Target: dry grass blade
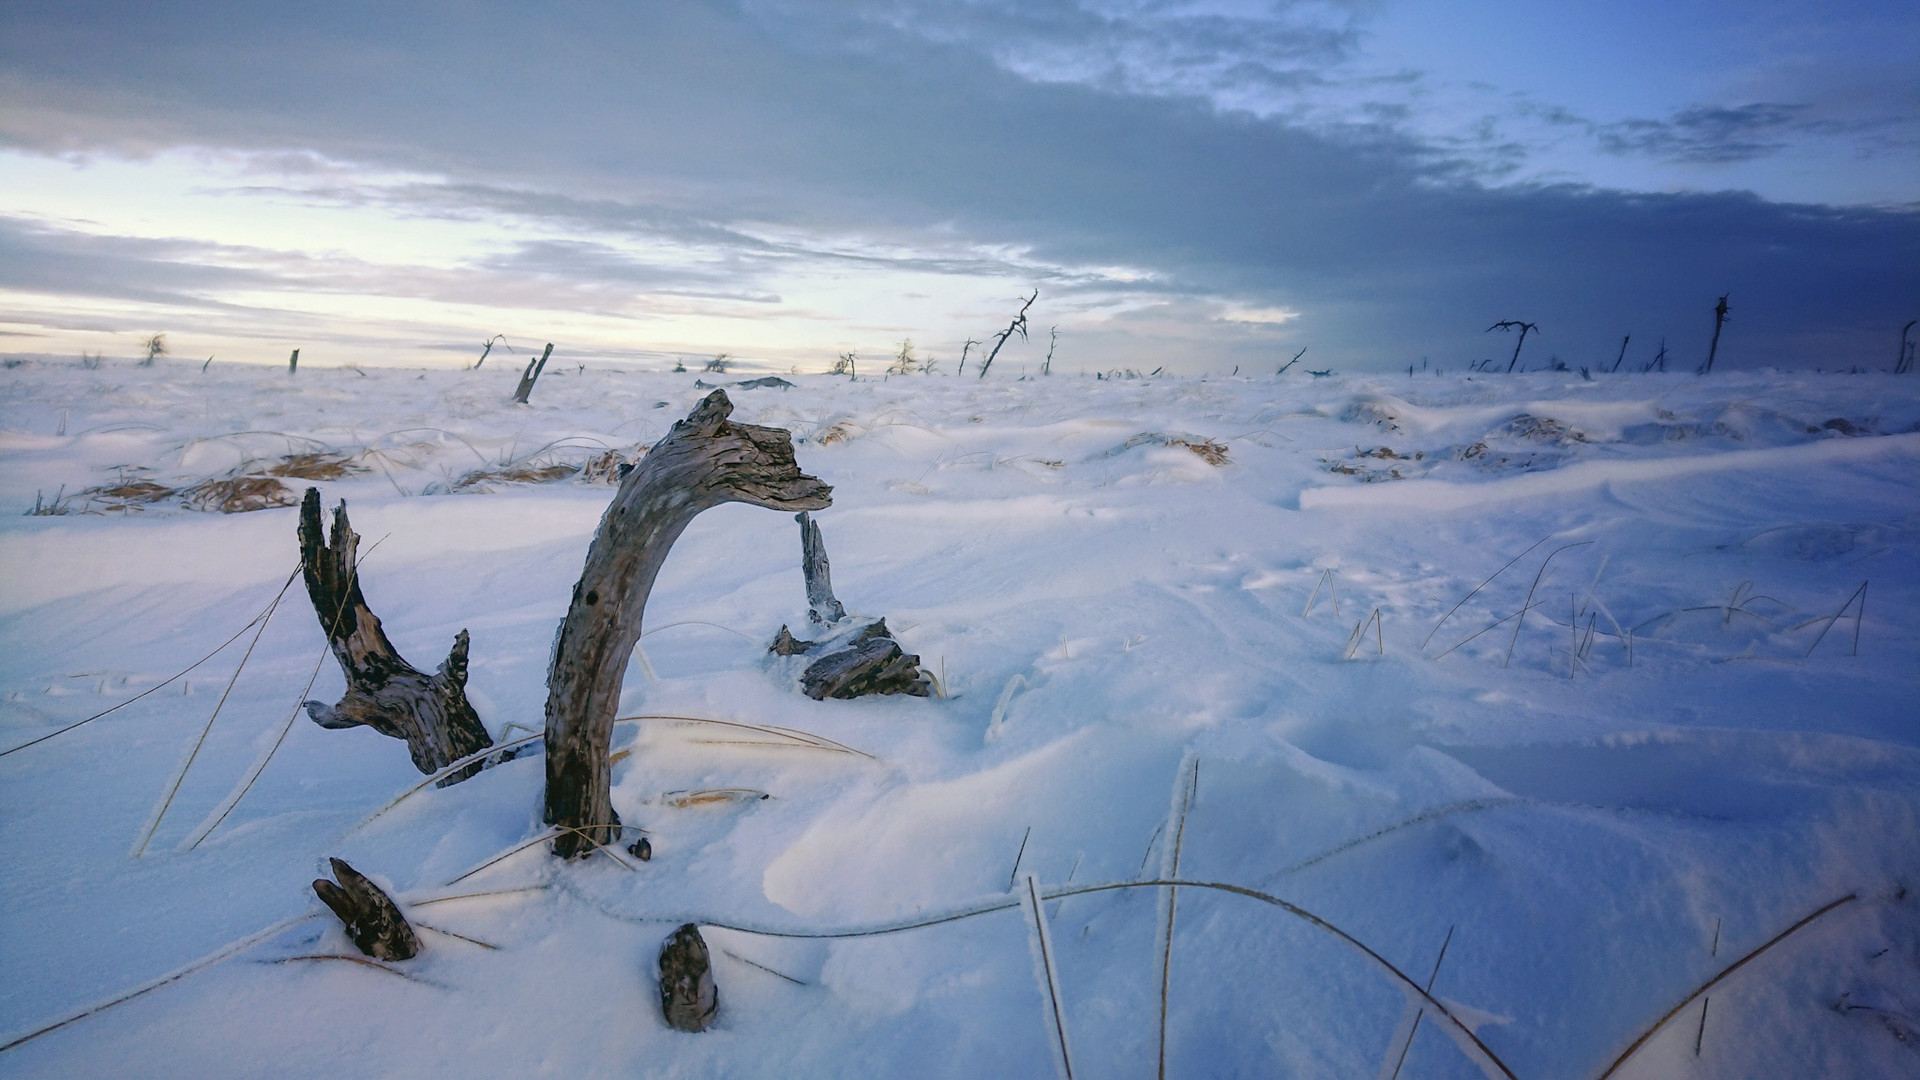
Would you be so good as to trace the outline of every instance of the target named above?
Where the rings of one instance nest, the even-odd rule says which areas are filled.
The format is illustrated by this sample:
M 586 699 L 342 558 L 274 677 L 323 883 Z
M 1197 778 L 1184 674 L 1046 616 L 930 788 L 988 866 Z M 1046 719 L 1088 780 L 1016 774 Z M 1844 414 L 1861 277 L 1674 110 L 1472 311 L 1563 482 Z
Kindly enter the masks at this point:
M 546 891 L 550 886 L 546 884 L 535 885 L 450 895 L 430 898 L 409 902 L 408 907 L 417 907 L 460 900 L 494 897 L 532 892 Z
M 1066 1080 L 1072 1080 L 1073 1072 L 1066 1022 L 1060 994 L 1051 938 L 1048 928 L 1036 878 L 1029 873 L 1024 882 L 1024 903 L 1032 922 L 1050 1009 L 1050 1014 L 1060 1056 L 1060 1065 Z
M 790 983 L 801 986 L 810 985 L 804 981 L 752 960 L 741 956 L 729 950 L 722 948 L 717 950 L 722 954 L 734 960 L 773 975 Z
M 424 930 L 466 942 L 491 951 L 499 951 L 500 946 L 478 939 L 430 925 L 416 920 L 411 924 L 418 929 Z
M 1503 668 L 1509 665 L 1520 632 L 1524 625 L 1525 616 L 1530 609 L 1532 599 L 1554 557 L 1564 551 L 1583 546 L 1591 545 L 1595 541 L 1582 541 L 1557 548 L 1544 559 L 1524 602 L 1522 607 L 1517 614 L 1518 619 L 1506 656 L 1503 660 Z
M 1235 884 L 1187 879 L 1161 879 L 1113 882 L 1043 891 L 1039 896 L 1042 901 L 1143 888 L 1192 889 L 1214 891 L 1252 899 L 1275 908 L 1330 935 L 1357 952 L 1391 978 L 1406 993 L 1452 1029 L 1460 1039 L 1472 1045 L 1485 1064 L 1509 1080 L 1518 1080 L 1508 1066 L 1443 1002 L 1431 996 L 1421 985 L 1370 947 L 1336 925 L 1310 911 L 1274 895 Z M 794 930 L 752 926 L 710 918 L 678 918 L 668 921 L 697 921 L 703 926 L 777 938 L 816 940 L 834 940 L 878 936 L 931 927 L 1022 907 L 1022 899 L 988 901 L 967 909 L 899 923 L 838 930 Z M 625 921 L 642 921 L 597 907 L 604 915 Z M 658 925 L 658 915 L 643 920 L 649 925 Z
M 1163 1080 L 1166 1072 L 1166 1047 L 1171 961 L 1178 893 L 1177 886 L 1168 889 L 1168 902 L 1162 937 L 1159 1006 L 1158 1077 Z M 1168 877 L 1174 881 L 1178 880 L 1186 820 L 1197 791 L 1199 761 L 1195 757 L 1189 766 L 1182 798 L 1176 820 Z
M 1640 1034 L 1595 1080 L 1605 1080 L 1614 1073 L 1669 1021 L 1689 1005 L 1745 965 L 1801 929 L 1833 910 L 1858 899 L 1858 893 L 1850 893 L 1825 905 L 1804 917 L 1758 947 L 1743 956 L 1702 984 Z
M 1434 808 L 1342 843 L 1281 870 L 1274 876 L 1286 876 L 1300 871 L 1357 847 L 1401 830 L 1457 813 L 1469 812 L 1521 804 L 1527 801 L 1517 797 L 1498 798 L 1461 801 Z
M 267 752 L 258 759 L 248 774 L 182 845 L 181 850 L 192 851 L 220 825 L 250 790 L 282 744 L 303 707 L 321 668 L 332 651 L 330 645 L 322 648 L 303 690 Z M 346 609 L 347 593 L 343 592 L 325 639 L 330 643 Z M 384 536 L 359 557 L 362 562 L 388 537 Z
M 872 755 L 818 735 L 794 729 L 770 725 L 759 725 L 744 722 L 678 715 L 643 714 L 617 718 L 614 722 L 663 721 L 713 725 L 740 729 L 791 740 L 793 745 L 855 755 L 873 760 L 879 760 Z
M 1422 1007 L 1416 1014 L 1396 1061 L 1393 1069 L 1387 1080 L 1397 1080 L 1426 1011 Z M 1430 996 L 1456 927 L 1450 925 L 1429 978 L 1424 988 L 1425 992 Z
M 1864 617 L 1865 596 L 1869 582 L 1864 580 L 1861 584 L 1847 600 L 1826 622 L 1805 655 L 1809 657 L 1831 628 L 1854 604 L 1856 597 L 1859 601 L 1859 610 L 1855 617 L 1855 624 L 1852 651 L 1851 655 L 1857 655 L 1860 625 Z
M 260 639 L 264 633 L 285 591 L 285 587 L 272 601 L 258 622 L 258 627 L 204 726 L 161 800 L 155 807 L 146 829 L 132 852 L 133 857 L 142 857 L 182 784 Z
M 182 678 L 213 658 L 264 619 L 300 572 L 297 566 L 265 610 L 243 626 L 224 642 L 192 664 L 152 687 L 128 699 L 84 719 L 0 752 L 1 757 L 46 741 L 96 720 L 134 703 Z
M 437 772 L 430 775 L 407 789 L 348 831 L 347 836 L 366 826 L 410 797 L 471 765 L 475 762 L 512 750 L 543 738 L 545 733 L 539 733 L 491 746 L 456 760 Z
M 745 788 L 719 788 L 669 792 L 660 797 L 665 805 L 677 808 L 688 808 L 704 806 L 735 805 L 771 799 L 770 793 L 755 789 Z
M 263 962 L 270 963 L 284 963 L 306 961 L 337 961 L 348 962 L 396 976 L 406 980 L 424 985 L 433 985 L 415 976 L 385 964 L 363 957 L 339 954 L 306 954 L 276 958 Z
M 549 831 L 512 847 L 444 883 L 442 887 L 449 887 L 485 870 L 514 855 L 553 838 L 558 833 Z M 438 901 L 422 901 L 423 904 Z
M 1551 537 L 1541 538 L 1490 575 L 1472 590 L 1449 610 L 1422 641 L 1421 648 L 1423 652 L 1439 628 L 1469 600 L 1502 573 Z
M 226 960 L 293 927 L 317 917 L 319 912 L 311 911 L 302 915 L 285 920 L 224 946 L 210 954 L 112 999 L 89 1007 L 77 1013 L 0 1044 L 0 1053 L 134 999 Z

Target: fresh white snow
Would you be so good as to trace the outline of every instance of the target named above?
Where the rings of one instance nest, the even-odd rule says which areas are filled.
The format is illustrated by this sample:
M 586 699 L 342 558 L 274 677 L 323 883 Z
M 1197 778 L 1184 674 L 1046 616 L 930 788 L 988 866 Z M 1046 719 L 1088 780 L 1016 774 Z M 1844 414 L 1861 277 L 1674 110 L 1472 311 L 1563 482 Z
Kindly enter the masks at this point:
M 223 514 L 87 491 L 143 481 L 168 489 L 266 471 L 292 454 L 335 454 L 357 472 L 313 485 L 351 507 L 368 601 L 411 663 L 430 669 L 463 626 L 472 634 L 471 698 L 496 740 L 539 729 L 549 647 L 611 486 L 500 475 L 641 451 L 719 383 L 743 420 L 791 429 L 801 467 L 835 486 L 821 522 L 840 600 L 887 623 L 942 681 L 946 697 L 811 702 L 767 662 L 766 642 L 806 616 L 793 518 L 739 504 L 704 513 L 677 544 L 653 594 L 622 712 L 791 727 L 859 750 L 855 755 L 721 726 L 646 719 L 617 727 L 614 804 L 654 845 L 652 861 L 557 863 L 538 843 L 456 882 L 468 870 L 542 834 L 537 752 L 377 812 L 419 780 L 402 745 L 366 730 L 324 731 L 294 712 L 303 696 L 335 701 L 342 682 L 297 580 L 267 624 L 143 855 L 132 854 L 235 672 L 252 631 L 180 680 L 105 717 L 0 759 L 0 1042 L 10 1042 L 241 944 L 221 961 L 0 1053 L 0 1076 L 1057 1076 L 1064 1027 L 1076 1078 L 1149 1077 L 1158 1073 L 1162 956 L 1168 954 L 1166 1076 L 1383 1076 L 1423 1077 L 1502 1075 L 1357 946 L 1283 908 L 1216 888 L 1127 888 L 1045 900 L 1046 966 L 1025 892 L 1170 877 L 1255 890 L 1314 914 L 1414 979 L 1523 1080 L 1593 1078 L 1701 983 L 1825 904 L 1854 896 L 1731 974 L 1642 1045 L 1616 1076 L 1914 1076 L 1920 1048 L 1920 379 L 1822 374 L 1048 378 L 792 376 L 793 388 L 738 388 L 742 377 L 550 367 L 525 407 L 506 403 L 518 372 L 33 364 L 0 371 L 0 750 L 24 744 L 158 685 L 248 625 L 297 567 L 294 508 Z M 307 884 L 341 856 L 409 904 L 455 894 L 544 887 L 409 908 L 425 931 L 426 952 L 391 972 L 307 957 L 358 955 Z M 717 1028 L 683 1035 L 661 1020 L 652 962 L 664 937 L 686 920 L 704 925 L 721 994 Z M 881 927 L 982 908 L 996 910 L 920 929 L 842 939 L 768 936 Z M 198 847 L 188 844 L 270 750 L 258 781 Z M 677 805 L 674 794 L 721 787 L 772 796 Z

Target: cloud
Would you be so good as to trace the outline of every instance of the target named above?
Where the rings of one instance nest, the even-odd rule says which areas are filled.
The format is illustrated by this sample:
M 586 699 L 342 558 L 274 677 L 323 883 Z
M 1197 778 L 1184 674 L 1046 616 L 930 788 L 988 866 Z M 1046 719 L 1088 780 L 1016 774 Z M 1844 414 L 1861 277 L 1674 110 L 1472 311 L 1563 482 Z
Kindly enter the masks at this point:
M 1644 155 L 1670 161 L 1700 164 L 1720 164 L 1751 160 L 1779 152 L 1787 147 L 1789 135 L 1806 128 L 1803 118 L 1807 106 L 1777 103 L 1753 103 L 1740 106 L 1697 106 L 1679 111 L 1667 120 L 1632 119 L 1596 127 L 1595 133 L 1601 147 L 1609 153 Z
M 43 295 L 88 297 L 201 309 L 229 307 L 215 297 L 221 292 L 258 287 L 274 281 L 273 275 L 257 270 L 209 262 L 219 247 L 189 240 L 160 240 L 89 234 L 0 214 L 0 288 Z
M 1815 350 L 1847 350 L 1911 316 L 1920 220 L 1913 211 L 1777 205 L 1742 193 L 1635 194 L 1568 185 L 1486 186 L 1459 155 L 1382 123 L 1328 128 L 1230 104 L 1235 94 L 1332 77 L 1373 5 L 1278 4 L 1275 18 L 1234 15 L 1233 5 L 1086 4 L 544 4 L 102 5 L 70 0 L 58 5 L 13 4 L 0 31 L 0 139 L 43 152 L 145 152 L 158 145 L 200 145 L 299 155 L 429 179 L 363 191 L 315 166 L 310 197 L 368 198 L 405 212 L 536 222 L 571 235 L 519 241 L 467 269 L 492 283 L 472 297 L 536 287 L 603 308 L 674 290 L 769 301 L 799 272 L 936 273 L 1043 283 L 1046 298 L 1164 297 L 1168 304 L 1129 307 L 1126 325 L 1195 318 L 1181 334 L 1204 334 L 1223 305 L 1301 313 L 1252 337 L 1201 338 L 1228 352 L 1307 342 L 1351 365 L 1392 365 L 1425 353 L 1475 358 L 1481 328 L 1498 317 L 1540 322 L 1543 349 L 1611 354 L 1620 336 L 1692 335 L 1713 298 L 1730 289 L 1744 316 L 1729 362 L 1795 362 Z M 1758 154 L 1798 114 L 1774 105 L 1679 114 L 1615 132 L 1633 154 Z

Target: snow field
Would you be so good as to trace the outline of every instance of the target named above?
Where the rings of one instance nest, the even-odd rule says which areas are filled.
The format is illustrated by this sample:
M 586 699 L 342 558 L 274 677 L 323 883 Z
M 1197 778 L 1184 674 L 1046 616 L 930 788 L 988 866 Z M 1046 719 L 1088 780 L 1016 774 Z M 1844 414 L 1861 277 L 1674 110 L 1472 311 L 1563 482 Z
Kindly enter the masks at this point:
M 410 901 L 535 885 L 542 889 L 418 906 L 418 921 L 498 946 L 494 951 L 433 932 L 404 977 L 313 956 L 353 952 L 331 917 L 304 922 L 220 964 L 0 1054 L 0 1075 L 1053 1075 L 1056 1038 L 1016 891 L 1029 872 L 1046 890 L 1148 879 L 1168 869 L 1184 761 L 1199 769 L 1180 844 L 1179 877 L 1271 893 L 1324 918 L 1423 984 L 1447 941 L 1433 990 L 1520 1078 L 1594 1077 L 1655 1019 L 1726 965 L 1832 899 L 1858 895 L 1714 987 L 1696 1058 L 1697 1001 L 1614 1075 L 1910 1075 L 1920 1014 L 1920 664 L 1915 664 L 1920 390 L 1877 376 L 1515 377 L 796 379 L 792 389 L 729 389 L 738 419 L 792 429 L 801 468 L 835 485 L 821 522 L 842 601 L 887 623 L 948 689 L 946 698 L 812 703 L 767 672 L 765 642 L 805 616 L 792 518 L 734 505 L 697 518 L 660 574 L 622 712 L 786 726 L 859 749 L 848 754 L 713 725 L 646 719 L 617 728 L 614 805 L 654 843 L 650 864 L 556 864 L 536 845 L 449 887 L 458 875 L 540 834 L 537 754 L 371 815 L 418 781 L 400 744 L 364 730 L 328 732 L 293 714 L 301 695 L 333 701 L 341 683 L 297 582 L 261 637 L 144 857 L 128 856 L 232 674 L 247 637 L 190 675 L 116 713 L 0 760 L 0 1031 L 8 1042 L 318 905 L 306 883 L 336 854 Z M 517 373 L 34 366 L 0 374 L 0 748 L 22 744 L 134 695 L 195 661 L 265 608 L 297 562 L 292 508 L 223 515 L 80 495 L 137 478 L 171 490 L 325 453 L 360 470 L 313 485 L 351 506 L 369 602 L 409 661 L 430 668 L 463 626 L 473 634 L 470 696 L 496 739 L 540 725 L 549 646 L 610 486 L 498 478 L 648 446 L 707 392 L 694 375 L 549 369 L 525 408 L 504 403 Z M 1334 934 L 1245 896 L 1185 887 L 1178 897 L 1166 1025 L 1168 1075 L 1384 1075 L 1409 1025 L 1410 996 Z M 1076 1077 L 1155 1074 L 1166 890 L 1142 887 L 1045 901 Z M 683 920 L 791 932 L 870 928 L 997 904 L 1005 909 L 903 933 L 825 941 L 709 928 L 722 1002 L 716 1031 L 682 1036 L 660 1021 L 650 965 L 662 939 Z M 1415 1033 L 1401 1076 L 1478 1077 L 1487 1071 L 1430 1015 Z M 231 815 L 197 848 L 179 850 L 292 719 L 283 744 Z M 721 788 L 763 790 L 771 799 L 676 807 L 672 793 Z

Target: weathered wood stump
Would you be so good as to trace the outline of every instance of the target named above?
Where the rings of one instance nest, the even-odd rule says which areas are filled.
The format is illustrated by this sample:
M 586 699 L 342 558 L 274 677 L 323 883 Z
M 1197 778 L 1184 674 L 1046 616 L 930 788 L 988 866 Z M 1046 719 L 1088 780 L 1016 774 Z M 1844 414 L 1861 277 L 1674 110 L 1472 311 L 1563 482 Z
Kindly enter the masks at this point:
M 715 390 L 670 430 L 623 479 L 599 526 L 553 647 L 546 712 L 546 822 L 564 829 L 554 842 L 554 853 L 571 858 L 618 839 L 620 822 L 610 803 L 610 741 L 626 667 L 640 636 L 646 599 L 672 544 L 699 512 L 731 501 L 791 511 L 823 508 L 831 503 L 831 487 L 797 469 L 789 431 L 727 421 L 733 408 L 724 391 Z
M 824 636 L 811 641 L 797 639 L 783 624 L 768 651 L 779 656 L 809 655 L 816 657 L 798 674 L 801 690 L 816 701 L 829 697 L 848 699 L 870 694 L 905 694 L 924 697 L 930 695 L 931 683 L 919 667 L 919 656 L 905 652 L 891 636 L 883 618 L 868 621 L 849 616 L 832 591 L 830 565 L 818 523 L 805 512 L 795 515 L 801 527 L 803 573 L 809 606 L 809 620 L 827 631 Z
M 383 891 L 341 859 L 331 857 L 330 862 L 337 883 L 323 878 L 312 881 L 314 892 L 340 919 L 353 942 L 364 955 L 383 960 L 405 960 L 417 954 L 421 947 L 415 932 L 392 899 Z
M 493 744 L 465 695 L 469 638 L 464 628 L 456 636 L 450 655 L 433 676 L 409 666 L 386 637 L 379 620 L 366 605 L 357 576 L 356 555 L 359 536 L 351 529 L 344 500 L 335 510 L 330 542 L 322 533 L 319 491 L 308 487 L 303 501 L 298 532 L 306 585 L 321 626 L 347 681 L 346 695 L 334 706 L 311 700 L 303 703 L 311 718 L 323 728 L 338 729 L 364 725 L 407 743 L 413 763 L 423 773 L 431 773 Z M 477 762 L 439 782 L 444 786 L 478 773 L 482 763 Z
M 708 949 L 695 924 L 689 923 L 682 926 L 664 942 L 659 958 L 660 988 L 663 1015 L 670 1026 L 680 1031 L 701 1032 L 710 1025 L 717 1011 L 717 988 L 712 977 Z

